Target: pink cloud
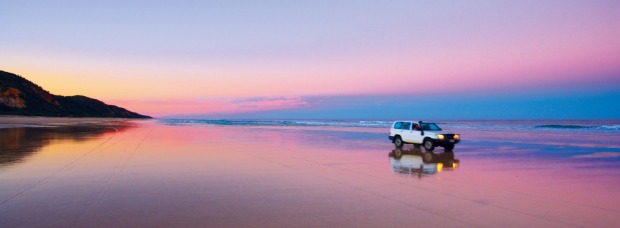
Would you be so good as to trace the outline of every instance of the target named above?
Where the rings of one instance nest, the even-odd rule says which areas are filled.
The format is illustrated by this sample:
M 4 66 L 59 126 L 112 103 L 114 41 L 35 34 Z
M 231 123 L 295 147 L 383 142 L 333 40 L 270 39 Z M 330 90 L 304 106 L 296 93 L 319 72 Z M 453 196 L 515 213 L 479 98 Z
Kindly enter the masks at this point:
M 311 99 L 295 96 L 285 96 L 281 97 L 262 97 L 240 98 L 205 98 L 187 99 L 133 100 L 107 100 L 106 103 L 117 105 L 139 113 L 156 116 L 163 116 L 175 114 L 218 114 L 241 113 L 275 110 L 291 109 L 311 107 L 321 102 L 319 100 Z

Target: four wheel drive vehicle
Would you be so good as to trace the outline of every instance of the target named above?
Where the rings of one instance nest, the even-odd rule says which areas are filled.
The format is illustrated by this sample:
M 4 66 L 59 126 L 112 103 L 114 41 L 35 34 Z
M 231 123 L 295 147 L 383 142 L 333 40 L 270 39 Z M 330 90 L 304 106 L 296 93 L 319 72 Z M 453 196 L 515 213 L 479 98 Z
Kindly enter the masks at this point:
M 455 145 L 460 142 L 460 134 L 446 133 L 434 123 L 418 121 L 419 122 L 411 121 L 395 121 L 392 125 L 390 131 L 389 139 L 394 143 L 396 147 L 401 147 L 405 144 L 413 144 L 417 147 L 421 144 L 427 151 L 432 151 L 437 146 L 444 147 L 445 151 L 452 151 Z

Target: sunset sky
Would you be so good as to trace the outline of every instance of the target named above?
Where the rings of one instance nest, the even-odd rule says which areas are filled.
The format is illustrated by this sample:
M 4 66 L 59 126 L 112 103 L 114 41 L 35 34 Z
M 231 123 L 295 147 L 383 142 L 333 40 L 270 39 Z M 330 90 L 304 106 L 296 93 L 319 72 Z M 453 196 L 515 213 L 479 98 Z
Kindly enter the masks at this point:
M 0 1 L 0 69 L 21 75 L 57 95 L 85 95 L 141 113 L 158 117 L 217 118 L 620 118 L 620 1 L 569 1 L 409 1 L 184 1 L 180 2 L 166 1 Z

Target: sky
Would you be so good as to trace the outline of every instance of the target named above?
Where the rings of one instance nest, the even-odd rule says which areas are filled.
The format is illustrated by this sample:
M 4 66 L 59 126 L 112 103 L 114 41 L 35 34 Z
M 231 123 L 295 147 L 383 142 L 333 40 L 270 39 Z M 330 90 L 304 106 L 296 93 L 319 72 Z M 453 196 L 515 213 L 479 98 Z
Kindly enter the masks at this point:
M 168 118 L 384 118 L 494 118 L 507 119 L 530 118 L 620 118 L 620 1 L 579 0 L 519 1 L 226 1 L 21 1 L 2 0 L 0 4 L 0 70 L 20 74 L 56 95 L 85 95 L 144 114 Z

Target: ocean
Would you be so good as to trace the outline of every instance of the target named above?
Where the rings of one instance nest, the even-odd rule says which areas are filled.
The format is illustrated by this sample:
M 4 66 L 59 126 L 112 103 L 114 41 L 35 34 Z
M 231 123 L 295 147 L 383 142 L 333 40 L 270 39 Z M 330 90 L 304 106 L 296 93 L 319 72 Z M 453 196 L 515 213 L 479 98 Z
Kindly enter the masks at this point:
M 599 120 L 596 119 L 592 120 L 435 120 L 427 121 L 438 123 L 443 129 L 458 130 L 504 130 L 527 131 L 542 131 L 547 132 L 551 131 L 564 132 L 590 132 L 613 133 L 620 133 L 620 119 L 616 120 Z M 337 127 L 383 128 L 389 128 L 394 120 L 294 120 L 237 120 L 217 119 L 213 120 L 209 119 L 160 119 L 161 122 L 168 125 L 219 125 L 224 126 L 228 125 L 243 126 L 299 126 L 314 127 L 318 126 Z

